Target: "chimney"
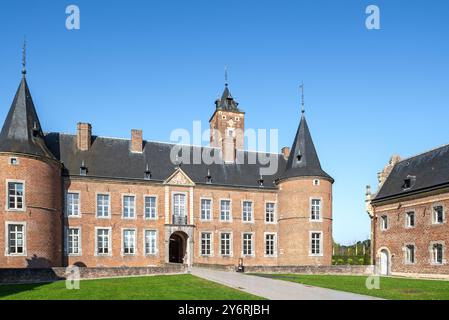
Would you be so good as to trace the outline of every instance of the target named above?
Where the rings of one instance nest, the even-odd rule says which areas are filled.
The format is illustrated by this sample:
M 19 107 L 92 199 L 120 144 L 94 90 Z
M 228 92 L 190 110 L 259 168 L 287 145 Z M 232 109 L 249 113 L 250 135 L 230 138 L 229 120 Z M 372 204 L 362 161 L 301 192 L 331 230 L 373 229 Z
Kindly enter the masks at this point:
M 79 150 L 83 151 L 87 151 L 90 149 L 92 141 L 92 128 L 91 124 L 87 123 L 78 123 L 77 126 L 77 146 Z
M 281 152 L 286 160 L 287 159 L 288 159 L 290 155 L 290 148 L 288 147 L 283 147 L 281 150 Z
M 143 151 L 143 135 L 142 130 L 138 130 L 134 129 L 131 132 L 131 144 L 130 148 L 131 152 L 136 153 L 142 153 Z

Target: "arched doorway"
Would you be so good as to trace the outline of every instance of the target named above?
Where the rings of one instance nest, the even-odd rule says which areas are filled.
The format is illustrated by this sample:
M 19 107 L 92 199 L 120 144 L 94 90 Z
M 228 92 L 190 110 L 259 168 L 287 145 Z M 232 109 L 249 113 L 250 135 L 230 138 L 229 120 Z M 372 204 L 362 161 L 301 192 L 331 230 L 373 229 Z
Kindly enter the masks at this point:
M 184 259 L 186 255 L 186 253 L 187 235 L 185 233 L 181 232 L 175 232 L 170 236 L 169 243 L 169 262 L 172 263 L 181 263 L 181 264 L 185 262 Z
M 390 265 L 390 260 L 389 253 L 386 249 L 382 249 L 380 252 L 380 274 L 383 275 L 389 275 Z

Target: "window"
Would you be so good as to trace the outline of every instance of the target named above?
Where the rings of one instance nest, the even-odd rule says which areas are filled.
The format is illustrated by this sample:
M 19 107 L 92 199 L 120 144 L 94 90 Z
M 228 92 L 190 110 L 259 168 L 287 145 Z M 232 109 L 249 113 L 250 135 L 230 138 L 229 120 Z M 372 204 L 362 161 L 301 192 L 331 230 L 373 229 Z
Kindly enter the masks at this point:
M 223 221 L 231 221 L 231 201 L 229 200 L 221 200 L 220 209 L 220 220 Z
M 186 216 L 186 198 L 185 194 L 174 194 L 173 199 L 173 205 L 174 215 L 179 216 Z
M 70 255 L 80 255 L 81 251 L 81 241 L 80 236 L 81 238 L 80 229 L 78 228 L 69 228 L 67 231 L 67 253 Z
M 97 194 L 97 217 L 100 218 L 108 218 L 110 214 L 110 196 L 107 194 Z
M 201 255 L 204 256 L 208 256 L 212 255 L 212 233 L 208 232 L 205 232 L 201 233 Z
M 407 245 L 405 248 L 405 252 L 406 256 L 405 257 L 405 261 L 407 264 L 411 264 L 415 263 L 415 246 L 413 245 Z
M 310 249 L 311 255 L 318 256 L 318 255 L 322 255 L 321 240 L 322 235 L 321 232 L 312 232 L 311 234 L 311 238 Z
M 235 129 L 232 128 L 228 128 L 227 131 L 227 136 L 230 137 L 234 137 L 235 133 L 234 135 Z
M 135 197 L 133 196 L 127 195 L 129 196 L 123 196 L 123 217 L 126 219 L 131 219 L 135 218 Z
M 320 180 L 318 179 L 314 179 L 313 182 L 314 187 L 315 186 L 319 186 L 320 184 Z
M 253 213 L 252 202 L 248 201 L 244 201 L 243 204 L 242 217 L 242 221 L 245 222 L 252 222 L 253 218 Z
M 146 220 L 147 219 L 157 219 L 157 198 L 153 196 L 146 196 L 144 199 L 144 203 L 145 209 L 144 207 L 145 212 L 144 212 Z
M 434 244 L 432 248 L 432 262 L 435 264 L 443 264 L 443 245 L 438 243 L 439 244 Z
M 439 205 L 433 207 L 433 223 L 436 224 L 442 224 L 444 221 L 444 211 L 443 206 Z
M 406 226 L 409 228 L 415 227 L 415 213 L 413 212 L 409 212 L 407 213 L 406 214 Z
M 311 202 L 311 220 L 317 221 L 321 220 L 321 200 L 319 199 L 312 199 Z
M 8 224 L 7 227 L 8 236 L 7 243 L 8 244 L 7 251 L 7 255 L 26 255 L 25 242 L 25 224 Z
M 221 233 L 220 236 L 220 252 L 222 256 L 231 256 L 231 251 L 232 253 L 231 246 L 231 233 Z
M 253 234 L 249 233 L 244 233 L 243 236 L 242 254 L 245 256 L 249 256 L 253 255 Z
M 211 202 L 213 202 L 209 199 L 201 199 L 201 220 L 205 221 L 209 221 L 212 220 L 211 207 Z
M 381 230 L 387 230 L 388 228 L 388 217 L 386 216 L 382 216 L 381 219 Z
M 123 230 L 123 251 L 122 251 L 124 255 L 134 255 L 136 252 L 136 248 L 135 250 L 136 244 L 136 230 L 132 229 L 127 229 Z
M 66 209 L 68 218 L 69 217 L 79 217 L 80 215 L 80 209 L 79 211 L 80 203 L 80 194 L 78 193 L 73 193 L 69 192 L 71 193 L 67 193 L 67 209 Z
M 8 209 L 13 210 L 23 210 L 24 208 L 24 184 L 20 182 L 8 182 Z
M 10 164 L 13 165 L 18 165 L 19 163 L 17 158 L 13 157 L 11 158 L 10 159 Z
M 268 223 L 275 223 L 275 203 L 266 203 L 265 208 L 265 222 Z
M 157 254 L 157 232 L 154 230 L 145 230 L 145 254 L 148 255 L 153 255 Z
M 276 254 L 276 235 L 271 233 L 267 233 L 266 235 L 265 233 L 265 255 L 268 256 L 275 256 Z
M 96 253 L 99 255 L 108 255 L 111 253 L 110 248 L 110 239 L 111 241 L 110 234 L 110 229 L 97 229 L 97 237 L 96 235 L 97 243 L 96 241 L 97 248 Z

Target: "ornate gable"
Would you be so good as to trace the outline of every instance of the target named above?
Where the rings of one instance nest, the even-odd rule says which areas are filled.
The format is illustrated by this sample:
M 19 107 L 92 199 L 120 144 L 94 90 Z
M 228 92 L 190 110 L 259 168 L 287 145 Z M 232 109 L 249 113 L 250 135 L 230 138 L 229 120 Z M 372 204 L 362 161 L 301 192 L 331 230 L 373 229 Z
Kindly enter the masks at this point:
M 195 184 L 184 171 L 180 168 L 178 168 L 171 176 L 164 181 L 164 184 L 168 185 L 185 186 L 195 186 Z

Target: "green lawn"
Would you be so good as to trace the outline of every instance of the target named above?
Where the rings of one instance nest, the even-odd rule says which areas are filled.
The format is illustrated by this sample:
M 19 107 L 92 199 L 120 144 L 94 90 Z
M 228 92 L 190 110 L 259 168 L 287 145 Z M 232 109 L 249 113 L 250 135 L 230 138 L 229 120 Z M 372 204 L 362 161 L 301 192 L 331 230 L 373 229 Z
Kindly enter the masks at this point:
M 396 278 L 384 277 L 380 278 L 380 290 L 368 290 L 365 285 L 367 277 L 363 276 L 305 275 L 283 274 L 256 274 L 259 276 L 268 277 L 276 279 L 290 281 L 312 286 L 320 287 L 361 294 L 394 300 L 449 300 L 449 281 L 425 280 L 419 280 L 403 278 Z
M 171 275 L 93 280 L 80 281 L 80 290 L 67 290 L 64 281 L 46 284 L 0 285 L 0 300 L 4 299 L 9 300 L 188 300 L 254 300 L 262 298 L 255 296 L 205 280 L 187 274 L 185 275 Z

